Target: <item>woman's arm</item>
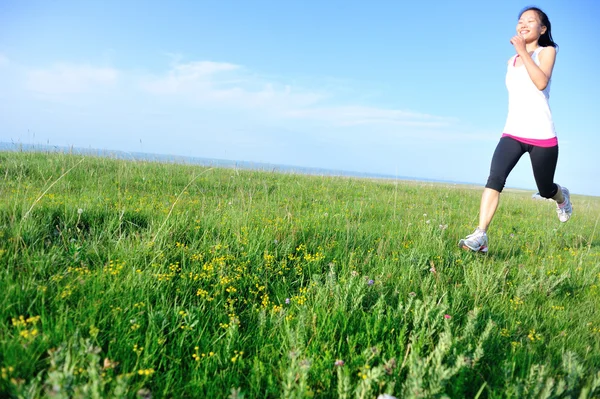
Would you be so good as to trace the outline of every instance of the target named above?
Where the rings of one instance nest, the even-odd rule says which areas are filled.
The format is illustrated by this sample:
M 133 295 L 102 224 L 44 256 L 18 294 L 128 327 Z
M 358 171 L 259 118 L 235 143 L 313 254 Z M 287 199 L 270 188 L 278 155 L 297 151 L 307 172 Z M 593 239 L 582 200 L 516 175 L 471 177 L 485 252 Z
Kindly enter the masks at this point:
M 527 51 L 525 47 L 525 42 L 521 36 L 515 36 L 511 41 L 521 59 L 532 81 L 539 90 L 544 90 L 547 86 L 550 80 L 555 62 L 556 56 L 556 49 L 553 47 L 548 47 L 541 51 L 538 56 L 540 63 L 539 67 L 534 61 L 531 56 Z

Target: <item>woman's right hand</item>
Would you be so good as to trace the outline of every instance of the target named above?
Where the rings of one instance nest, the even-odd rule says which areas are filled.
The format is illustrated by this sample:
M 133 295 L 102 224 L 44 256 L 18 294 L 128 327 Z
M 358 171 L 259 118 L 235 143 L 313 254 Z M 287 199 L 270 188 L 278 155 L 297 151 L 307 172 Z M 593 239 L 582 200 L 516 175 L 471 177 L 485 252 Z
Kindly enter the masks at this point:
M 522 56 L 527 53 L 525 40 L 522 36 L 518 35 L 515 36 L 510 39 L 510 43 L 514 46 L 517 53 L 518 54 Z

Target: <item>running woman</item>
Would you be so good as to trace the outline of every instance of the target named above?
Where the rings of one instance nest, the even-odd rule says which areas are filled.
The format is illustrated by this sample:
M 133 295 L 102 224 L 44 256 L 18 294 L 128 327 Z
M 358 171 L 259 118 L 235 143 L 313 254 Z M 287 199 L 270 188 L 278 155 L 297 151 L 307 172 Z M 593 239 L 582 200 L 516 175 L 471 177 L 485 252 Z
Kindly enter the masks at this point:
M 566 222 L 570 219 L 572 212 L 569 190 L 554 183 L 554 178 L 558 157 L 558 142 L 548 101 L 552 71 L 555 63 L 557 45 L 553 40 L 551 33 L 551 24 L 546 14 L 537 7 L 528 7 L 520 13 L 516 29 L 517 35 L 509 40 L 517 53 L 509 59 L 506 77 L 506 85 L 509 93 L 508 114 L 502 136 L 495 150 L 491 163 L 490 173 L 481 200 L 478 228 L 472 233 L 459 241 L 459 247 L 476 252 L 488 252 L 488 240 L 487 231 L 498 206 L 500 194 L 504 188 L 507 177 L 525 152 L 529 153 L 535 180 L 541 197 L 554 199 L 557 205 L 557 212 L 560 222 Z

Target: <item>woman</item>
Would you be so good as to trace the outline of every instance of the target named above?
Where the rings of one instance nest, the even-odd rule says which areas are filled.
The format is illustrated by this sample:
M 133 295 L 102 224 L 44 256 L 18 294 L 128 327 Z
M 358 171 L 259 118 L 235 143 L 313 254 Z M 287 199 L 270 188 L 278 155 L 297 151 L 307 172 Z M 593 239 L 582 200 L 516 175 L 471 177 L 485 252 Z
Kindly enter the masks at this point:
M 482 196 L 478 226 L 474 233 L 459 241 L 459 247 L 476 252 L 488 252 L 487 230 L 499 203 L 499 198 L 509 174 L 525 152 L 529 153 L 536 184 L 541 196 L 556 201 L 558 217 L 561 222 L 568 221 L 572 213 L 572 206 L 568 189 L 553 182 L 558 156 L 558 142 L 548 102 L 551 77 L 556 57 L 556 44 L 552 39 L 550 22 L 547 15 L 537 7 L 528 7 L 520 13 L 516 28 L 517 34 L 509 41 L 518 53 L 509 59 L 506 78 L 509 100 L 508 114 L 503 134 L 497 146 L 492 159 L 489 177 Z

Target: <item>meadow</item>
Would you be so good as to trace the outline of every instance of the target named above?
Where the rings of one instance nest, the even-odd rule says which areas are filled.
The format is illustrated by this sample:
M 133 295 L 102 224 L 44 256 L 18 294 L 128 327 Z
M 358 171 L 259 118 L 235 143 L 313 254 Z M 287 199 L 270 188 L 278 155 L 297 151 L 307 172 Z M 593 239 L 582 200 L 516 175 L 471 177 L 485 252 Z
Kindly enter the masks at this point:
M 600 198 L 573 195 L 574 217 L 564 225 L 557 220 L 553 202 L 531 200 L 531 192 L 506 191 L 490 230 L 490 254 L 474 254 L 457 249 L 457 241 L 475 228 L 481 189 L 458 185 L 302 175 L 173 164 L 128 161 L 62 154 L 1 152 L 0 161 L 0 398 L 377 398 L 579 398 L 600 397 Z

